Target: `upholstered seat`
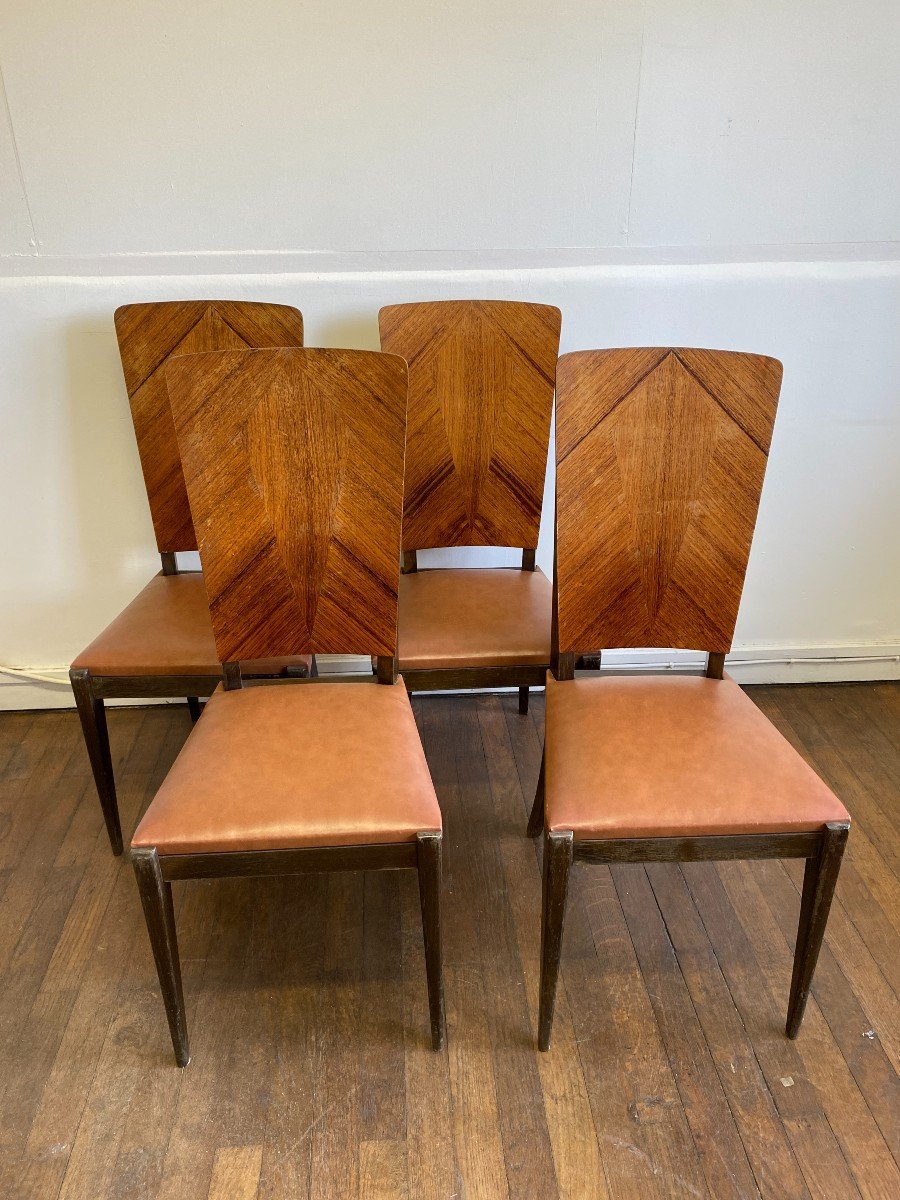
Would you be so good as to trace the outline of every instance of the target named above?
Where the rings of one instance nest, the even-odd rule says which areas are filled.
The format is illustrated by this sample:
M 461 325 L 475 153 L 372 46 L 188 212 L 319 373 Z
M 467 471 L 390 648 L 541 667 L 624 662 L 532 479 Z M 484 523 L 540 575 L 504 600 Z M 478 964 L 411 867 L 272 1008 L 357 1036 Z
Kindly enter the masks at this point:
M 558 682 L 547 676 L 545 816 L 548 831 L 573 831 L 575 840 L 795 832 L 820 830 L 829 822 L 849 822 L 845 807 L 733 680 L 686 677 L 608 677 Z
M 158 574 L 72 663 L 71 670 L 86 669 L 99 676 L 220 676 L 221 668 L 216 651 L 202 572 L 192 572 L 172 575 Z M 289 665 L 309 665 L 310 658 L 305 657 L 244 664 L 244 674 L 275 674 Z
M 400 669 L 415 670 L 516 665 L 541 665 L 550 662 L 551 583 L 540 570 L 474 569 L 424 569 L 400 577 L 398 650 Z
M 214 694 L 133 836 L 132 847 L 155 847 L 159 854 L 227 852 L 414 841 L 421 831 L 441 831 L 441 815 L 405 687 L 399 679 L 393 687 L 334 682 L 303 685 L 264 685 Z

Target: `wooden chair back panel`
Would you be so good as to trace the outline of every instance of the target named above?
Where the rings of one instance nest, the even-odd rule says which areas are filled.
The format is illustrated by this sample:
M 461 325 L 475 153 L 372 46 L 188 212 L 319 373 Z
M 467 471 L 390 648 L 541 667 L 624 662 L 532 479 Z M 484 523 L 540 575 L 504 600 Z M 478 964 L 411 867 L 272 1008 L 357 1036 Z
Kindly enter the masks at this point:
M 406 364 L 396 356 L 361 351 L 284 349 L 222 352 L 173 358 L 166 369 L 172 412 L 198 539 L 218 656 L 224 662 L 318 653 L 353 653 L 391 656 L 395 654 L 407 386 Z
M 731 646 L 757 512 L 782 376 L 782 365 L 774 359 L 742 353 L 661 348 L 578 352 L 560 358 L 557 381 L 557 610 L 559 651 L 574 652 L 621 647 L 691 648 L 724 654 Z
M 177 301 L 125 305 L 115 312 L 115 327 L 159 553 L 196 550 L 197 546 L 165 383 L 165 364 L 172 355 L 217 350 L 303 345 L 303 323 L 300 311 L 284 305 L 235 301 Z
M 443 546 L 482 545 L 535 548 L 539 530 L 561 322 L 560 310 L 546 305 L 497 301 L 443 301 L 382 307 L 379 316 L 382 349 L 403 356 L 409 364 L 410 386 L 403 550 Z

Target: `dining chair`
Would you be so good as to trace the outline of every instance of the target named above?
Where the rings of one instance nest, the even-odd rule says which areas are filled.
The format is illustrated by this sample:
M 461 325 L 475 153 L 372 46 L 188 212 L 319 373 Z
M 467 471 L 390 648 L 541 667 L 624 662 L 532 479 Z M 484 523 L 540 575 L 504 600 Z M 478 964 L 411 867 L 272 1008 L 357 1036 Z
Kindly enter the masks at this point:
M 213 694 L 132 838 L 132 856 L 178 1064 L 188 1063 L 189 1051 L 170 881 L 228 876 L 265 876 L 333 870 L 416 869 L 419 879 L 433 1048 L 441 1048 L 444 1028 L 440 908 L 442 831 L 441 814 L 405 687 L 396 672 L 396 633 L 407 389 L 407 365 L 397 356 L 357 350 L 229 350 L 174 358 L 166 368 L 172 408 L 209 597 L 217 655 L 224 665 L 224 686 Z M 247 682 L 242 663 L 319 653 L 375 655 L 378 673 L 356 681 L 322 682 L 317 679 Z
M 518 686 L 520 712 L 527 712 L 529 686 L 542 686 L 549 661 L 551 590 L 548 578 L 534 565 L 542 504 L 561 321 L 560 310 L 547 305 L 499 301 L 445 301 L 387 306 L 379 314 L 381 349 L 404 356 L 409 366 L 410 386 L 399 617 L 399 665 L 409 690 Z M 418 569 L 419 549 L 463 546 L 522 547 L 521 568 Z
M 558 370 L 556 424 L 557 501 L 552 673 L 547 678 L 545 751 L 528 833 L 544 833 L 539 1048 L 549 1046 L 571 863 L 593 864 L 787 858 L 806 859 L 786 1032 L 793 1039 L 799 1030 L 850 825 L 845 807 L 722 668 L 732 643 L 783 374 L 779 361 L 758 355 L 696 349 L 640 348 L 580 352 L 561 357 Z M 582 646 L 679 648 L 707 651 L 706 675 L 608 675 L 574 679 L 575 657 Z
M 115 854 L 122 854 L 122 836 L 104 701 L 111 698 L 186 697 L 193 721 L 200 715 L 199 697 L 210 695 L 221 678 L 202 573 L 179 570 L 176 552 L 196 551 L 197 545 L 165 383 L 165 365 L 174 354 L 250 347 L 303 346 L 303 321 L 300 312 L 288 306 L 258 302 L 176 301 L 132 304 L 116 309 L 115 326 L 139 453 L 162 570 L 71 664 L 70 678 L 110 843 Z M 277 664 L 278 673 L 307 674 L 309 659 Z M 255 673 L 259 666 L 248 663 L 248 673 Z

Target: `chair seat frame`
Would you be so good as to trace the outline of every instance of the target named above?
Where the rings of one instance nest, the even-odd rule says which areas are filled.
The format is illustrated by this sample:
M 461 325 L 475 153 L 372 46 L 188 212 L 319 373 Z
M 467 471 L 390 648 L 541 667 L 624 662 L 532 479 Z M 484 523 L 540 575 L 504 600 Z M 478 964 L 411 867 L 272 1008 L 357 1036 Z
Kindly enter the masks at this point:
M 261 877 L 332 871 L 417 870 L 424 937 L 432 1048 L 439 1051 L 444 1043 L 445 1011 L 442 972 L 441 878 L 442 870 L 442 833 L 421 831 L 411 842 L 232 852 L 161 854 L 156 847 L 132 848 L 131 855 L 158 974 L 177 1065 L 184 1068 L 191 1061 L 171 887 L 172 881 L 233 877 Z
M 201 711 L 200 697 L 209 696 L 223 680 L 221 672 L 191 675 L 153 674 L 102 674 L 83 667 L 70 670 L 69 676 L 108 836 L 113 853 L 118 856 L 123 853 L 123 840 L 105 705 L 106 699 L 138 699 L 183 698 L 187 700 L 192 722 L 197 722 Z M 193 574 L 179 571 L 174 553 L 166 552 L 161 555 L 163 575 Z M 306 667 L 299 666 L 281 674 L 302 676 L 307 674 Z
M 541 966 L 539 992 L 538 1045 L 541 1052 L 549 1049 L 560 965 L 563 929 L 571 867 L 575 862 L 604 865 L 802 858 L 806 861 L 785 1030 L 791 1040 L 799 1033 L 849 831 L 848 822 L 832 822 L 812 831 L 631 838 L 575 838 L 573 830 L 545 830 L 545 759 L 542 755 L 539 779 L 527 831 L 532 839 L 543 831 Z M 574 679 L 575 655 L 561 653 L 557 670 L 559 679 Z M 706 677 L 722 679 L 724 668 L 724 654 L 709 654 Z
M 428 668 L 417 669 L 402 668 L 402 674 L 408 692 L 479 689 L 518 688 L 519 715 L 528 714 L 530 687 L 543 687 L 550 664 L 549 660 L 542 664 L 501 664 L 473 667 Z M 403 552 L 401 574 L 411 574 L 418 570 L 416 550 Z M 536 568 L 534 549 L 523 549 L 521 570 L 533 572 Z M 478 567 L 468 568 L 476 572 Z

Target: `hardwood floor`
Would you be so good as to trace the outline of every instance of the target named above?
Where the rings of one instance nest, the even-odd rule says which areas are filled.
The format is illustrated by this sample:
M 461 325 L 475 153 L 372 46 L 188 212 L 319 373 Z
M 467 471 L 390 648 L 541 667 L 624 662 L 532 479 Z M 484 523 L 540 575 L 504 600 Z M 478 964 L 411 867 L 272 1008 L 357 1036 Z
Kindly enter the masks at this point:
M 552 1051 L 535 1052 L 540 881 L 535 849 L 523 833 L 539 765 L 544 702 L 535 695 L 530 717 L 519 717 L 516 696 L 415 698 L 414 705 L 445 817 L 447 1050 L 431 1052 L 416 878 L 414 872 L 215 881 L 174 885 L 194 1061 L 184 1072 L 176 1069 L 130 864 L 111 857 L 74 712 L 0 715 L 0 1196 L 14 1200 L 87 1197 L 241 1200 L 299 1197 L 635 1198 L 824 1197 L 896 1200 L 900 1192 L 900 684 L 752 688 L 751 696 L 842 796 L 855 821 L 803 1030 L 795 1043 L 782 1036 L 803 864 L 768 863 L 575 869 Z M 110 717 L 124 828 L 129 833 L 191 727 L 186 707 L 112 710 Z

